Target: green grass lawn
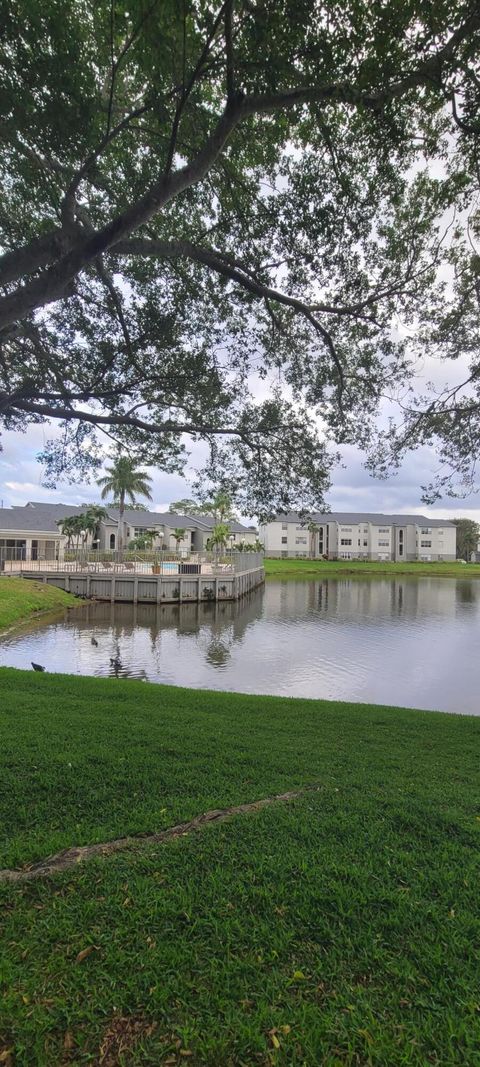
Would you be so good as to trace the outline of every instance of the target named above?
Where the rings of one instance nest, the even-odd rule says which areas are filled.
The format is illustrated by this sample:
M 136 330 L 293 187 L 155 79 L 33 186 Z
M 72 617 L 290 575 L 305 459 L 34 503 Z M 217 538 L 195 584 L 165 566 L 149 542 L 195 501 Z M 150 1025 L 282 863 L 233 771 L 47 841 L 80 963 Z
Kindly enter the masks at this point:
M 367 575 L 389 576 L 408 575 L 419 577 L 456 577 L 463 578 L 480 577 L 480 564 L 463 564 L 459 562 L 434 562 L 430 563 L 418 562 L 407 563 L 367 561 L 369 562 L 341 560 L 333 561 L 302 559 L 281 559 L 265 558 L 265 572 L 267 576 L 300 578 L 304 576 L 334 577 L 345 574 L 360 576 Z
M 479 944 L 480 718 L 326 702 L 185 690 L 126 681 L 41 675 L 0 670 L 0 713 L 2 866 L 22 865 L 65 846 L 106 840 L 120 834 L 153 831 L 207 810 L 314 784 L 318 787 L 293 801 L 207 827 L 193 835 L 90 862 L 51 879 L 0 888 L 2 954 L 0 1000 L 1 1063 L 18 1067 L 63 1067 L 67 1064 L 136 1067 L 189 1063 L 217 1067 L 296 1067 L 470 1065 L 480 1062 Z
M 27 620 L 40 612 L 53 611 L 78 604 L 78 600 L 62 590 L 39 582 L 18 578 L 0 577 L 0 631 L 13 625 Z

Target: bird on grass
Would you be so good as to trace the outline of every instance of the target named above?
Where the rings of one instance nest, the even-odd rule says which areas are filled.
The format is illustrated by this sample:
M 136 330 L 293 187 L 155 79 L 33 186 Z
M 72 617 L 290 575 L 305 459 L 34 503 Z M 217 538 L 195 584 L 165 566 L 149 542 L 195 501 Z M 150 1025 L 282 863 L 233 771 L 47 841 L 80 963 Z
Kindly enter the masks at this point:
M 34 670 L 34 671 L 41 672 L 45 672 L 46 668 L 43 666 L 32 661 L 31 660 L 31 665 Z
M 98 641 L 92 635 L 91 640 L 91 644 L 94 646 L 98 647 Z

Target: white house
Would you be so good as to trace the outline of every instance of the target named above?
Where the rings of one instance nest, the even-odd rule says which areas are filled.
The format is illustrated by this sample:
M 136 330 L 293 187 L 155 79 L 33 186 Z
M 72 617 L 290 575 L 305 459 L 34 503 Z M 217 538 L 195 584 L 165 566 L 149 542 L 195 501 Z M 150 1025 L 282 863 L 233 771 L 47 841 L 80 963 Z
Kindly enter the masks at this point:
M 416 515 L 393 515 L 369 513 L 324 513 L 318 512 L 305 517 L 292 513 L 280 515 L 260 528 L 260 536 L 264 543 L 266 555 L 280 557 L 325 557 L 331 559 L 351 559 L 405 561 L 456 560 L 456 526 L 449 521 Z

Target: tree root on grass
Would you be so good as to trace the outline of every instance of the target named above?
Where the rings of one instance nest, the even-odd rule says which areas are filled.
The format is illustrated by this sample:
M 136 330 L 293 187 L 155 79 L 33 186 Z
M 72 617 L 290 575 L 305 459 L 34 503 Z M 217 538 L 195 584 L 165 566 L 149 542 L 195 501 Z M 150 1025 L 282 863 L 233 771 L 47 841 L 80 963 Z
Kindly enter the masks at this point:
M 302 789 L 272 796 L 252 802 L 221 809 L 215 809 L 201 814 L 188 821 L 165 829 L 156 833 L 141 833 L 91 845 L 69 847 L 43 860 L 20 869 L 0 869 L 0 882 L 24 882 L 39 878 L 46 878 L 76 866 L 95 856 L 107 856 L 117 852 L 134 849 L 143 844 L 162 844 L 174 838 L 187 835 L 201 828 L 208 823 L 223 821 L 233 816 L 257 811 L 269 805 L 280 802 L 288 802 L 318 787 L 308 787 Z

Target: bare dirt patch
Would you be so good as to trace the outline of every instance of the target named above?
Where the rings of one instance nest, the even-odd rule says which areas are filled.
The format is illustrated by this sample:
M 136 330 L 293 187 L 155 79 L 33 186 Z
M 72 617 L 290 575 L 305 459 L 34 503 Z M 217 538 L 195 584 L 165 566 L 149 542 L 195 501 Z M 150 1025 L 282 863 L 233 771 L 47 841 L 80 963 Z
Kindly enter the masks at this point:
M 150 1037 L 157 1028 L 157 1023 L 141 1017 L 129 1016 L 118 1016 L 113 1018 L 105 1032 L 99 1051 L 96 1067 L 119 1067 L 121 1057 L 133 1050 L 140 1040 Z

